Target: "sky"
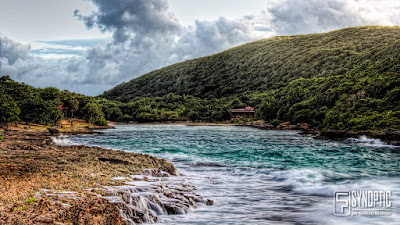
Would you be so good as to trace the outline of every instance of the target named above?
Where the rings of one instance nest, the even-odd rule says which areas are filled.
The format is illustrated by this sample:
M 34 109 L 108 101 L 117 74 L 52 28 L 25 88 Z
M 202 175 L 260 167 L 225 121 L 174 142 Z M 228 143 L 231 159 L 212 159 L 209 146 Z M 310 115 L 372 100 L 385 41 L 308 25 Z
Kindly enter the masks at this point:
M 396 26 L 400 25 L 400 0 L 203 0 L 199 1 L 189 0 L 12 0 L 0 0 L 0 36 L 2 53 L 0 57 L 1 67 L 0 75 L 9 75 L 12 79 L 38 87 L 46 87 L 51 86 L 93 96 L 100 94 L 122 82 L 127 81 L 156 69 L 175 63 L 216 53 L 249 42 L 278 35 L 292 35 L 327 32 L 345 27 L 371 25 L 381 25 Z

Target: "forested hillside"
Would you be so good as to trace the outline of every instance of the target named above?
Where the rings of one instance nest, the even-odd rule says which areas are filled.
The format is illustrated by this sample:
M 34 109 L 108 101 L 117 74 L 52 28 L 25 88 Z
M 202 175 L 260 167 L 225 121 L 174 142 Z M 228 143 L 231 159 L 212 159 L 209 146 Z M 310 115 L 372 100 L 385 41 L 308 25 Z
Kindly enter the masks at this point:
M 102 96 L 108 99 L 123 101 L 128 101 L 134 97 L 141 96 L 162 96 L 169 93 L 181 95 L 186 94 L 208 99 L 225 97 L 245 92 L 268 91 L 287 86 L 291 81 L 301 78 L 316 78 L 343 75 L 360 65 L 368 61 L 376 61 L 400 57 L 400 27 L 363 27 L 349 28 L 322 34 L 318 34 L 275 37 L 258 41 L 240 46 L 217 54 L 176 64 L 151 72 L 140 77 L 119 85 L 109 91 L 105 92 Z
M 40 89 L 16 82 L 7 77 L 0 77 L 0 124 L 21 121 L 49 124 L 55 124 L 61 119 L 62 111 L 57 106 L 68 107 L 67 114 L 98 124 L 106 124 L 105 119 L 116 121 L 137 121 L 141 122 L 186 120 L 199 121 L 221 121 L 231 119 L 228 110 L 249 105 L 257 108 L 255 120 L 262 119 L 275 125 L 287 121 L 294 123 L 301 123 L 305 122 L 322 129 L 367 130 L 400 130 L 400 29 L 396 27 L 360 27 L 345 29 L 328 33 L 267 39 L 241 46 L 215 55 L 170 66 L 150 73 L 118 86 L 99 97 L 89 97 L 52 88 Z M 246 117 L 241 120 L 232 122 L 249 122 Z

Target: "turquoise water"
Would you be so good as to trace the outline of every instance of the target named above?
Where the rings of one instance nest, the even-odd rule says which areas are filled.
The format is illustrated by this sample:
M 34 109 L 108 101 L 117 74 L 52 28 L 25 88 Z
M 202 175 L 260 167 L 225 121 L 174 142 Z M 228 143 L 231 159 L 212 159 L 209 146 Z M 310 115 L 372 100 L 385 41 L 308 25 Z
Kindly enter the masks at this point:
M 69 141 L 75 143 L 149 154 L 166 159 L 174 164 L 187 180 L 198 187 L 197 193 L 214 200 L 216 205 L 200 207 L 192 214 L 172 216 L 162 216 L 160 223 L 167 224 L 399 224 L 400 219 L 398 206 L 400 198 L 400 149 L 386 145 L 379 141 L 365 138 L 353 139 L 342 142 L 322 140 L 316 140 L 310 137 L 300 135 L 295 131 L 267 131 L 244 127 L 216 126 L 153 125 L 141 124 L 137 125 L 117 125 L 115 129 L 105 130 L 101 135 L 82 135 L 69 137 Z M 392 216 L 363 216 L 337 217 L 333 215 L 333 192 L 339 190 L 382 190 L 380 189 L 393 191 L 392 201 L 393 205 Z

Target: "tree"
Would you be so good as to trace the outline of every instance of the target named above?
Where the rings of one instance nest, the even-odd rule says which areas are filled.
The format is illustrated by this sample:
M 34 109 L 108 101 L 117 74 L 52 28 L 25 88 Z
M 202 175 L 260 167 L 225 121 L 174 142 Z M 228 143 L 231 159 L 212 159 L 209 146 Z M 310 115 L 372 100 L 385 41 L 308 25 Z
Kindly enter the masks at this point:
M 62 111 L 57 107 L 57 103 L 52 101 L 46 101 L 39 97 L 35 96 L 30 98 L 27 98 L 20 103 L 21 107 L 21 114 L 20 118 L 27 123 L 32 122 L 32 123 L 49 124 L 54 125 L 60 122 L 62 118 Z
M 90 102 L 86 104 L 87 105 L 83 108 L 84 118 L 85 120 L 90 123 L 94 123 L 97 121 L 103 120 L 104 116 L 104 114 L 101 109 L 101 106 L 98 104 L 94 102 Z
M 40 96 L 43 100 L 47 101 L 51 101 L 58 100 L 58 102 L 61 97 L 61 93 L 57 88 L 51 87 L 46 87 L 48 88 L 41 89 L 40 92 Z
M 68 108 L 67 111 L 69 113 L 69 117 L 73 118 L 74 117 L 74 113 L 79 109 L 79 101 L 75 98 L 71 96 L 66 96 L 63 101 L 63 106 L 67 108 Z
M 108 108 L 103 108 L 103 109 L 105 116 L 108 120 L 115 121 L 121 121 L 123 117 L 123 113 L 122 113 L 121 109 L 115 106 L 114 107 Z
M 16 122 L 20 120 L 19 116 L 20 112 L 20 109 L 17 104 L 10 96 L 2 94 L 0 96 L 0 123 L 3 124 L 7 124 L 12 122 Z

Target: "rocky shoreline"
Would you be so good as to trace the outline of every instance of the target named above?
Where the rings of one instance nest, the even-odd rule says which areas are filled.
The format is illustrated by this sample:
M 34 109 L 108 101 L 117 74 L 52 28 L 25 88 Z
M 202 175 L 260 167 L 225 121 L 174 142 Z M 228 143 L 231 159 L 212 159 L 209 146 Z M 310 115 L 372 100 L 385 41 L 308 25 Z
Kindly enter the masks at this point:
M 302 135 L 312 135 L 316 139 L 321 139 L 341 141 L 345 140 L 349 138 L 359 138 L 363 136 L 370 138 L 377 139 L 388 144 L 396 146 L 400 146 L 400 130 L 387 130 L 365 131 L 359 131 L 337 130 L 320 130 L 306 123 L 292 124 L 289 122 L 282 123 L 276 126 L 269 123 L 265 123 L 264 121 L 258 121 L 251 123 L 247 123 L 239 126 L 246 126 L 255 128 L 259 129 L 270 130 L 300 130 Z
M 190 212 L 199 205 L 211 205 L 213 200 L 206 200 L 194 193 L 195 187 L 182 177 L 173 165 L 165 160 L 142 154 L 130 153 L 122 151 L 83 146 L 61 146 L 54 143 L 49 132 L 42 130 L 27 130 L 20 129 L 7 131 L 4 135 L 4 142 L 0 143 L 0 224 L 130 224 L 156 222 L 159 215 L 178 214 Z M 71 131 L 70 134 L 77 134 L 83 131 Z M 91 133 L 94 131 L 87 130 L 83 133 Z

